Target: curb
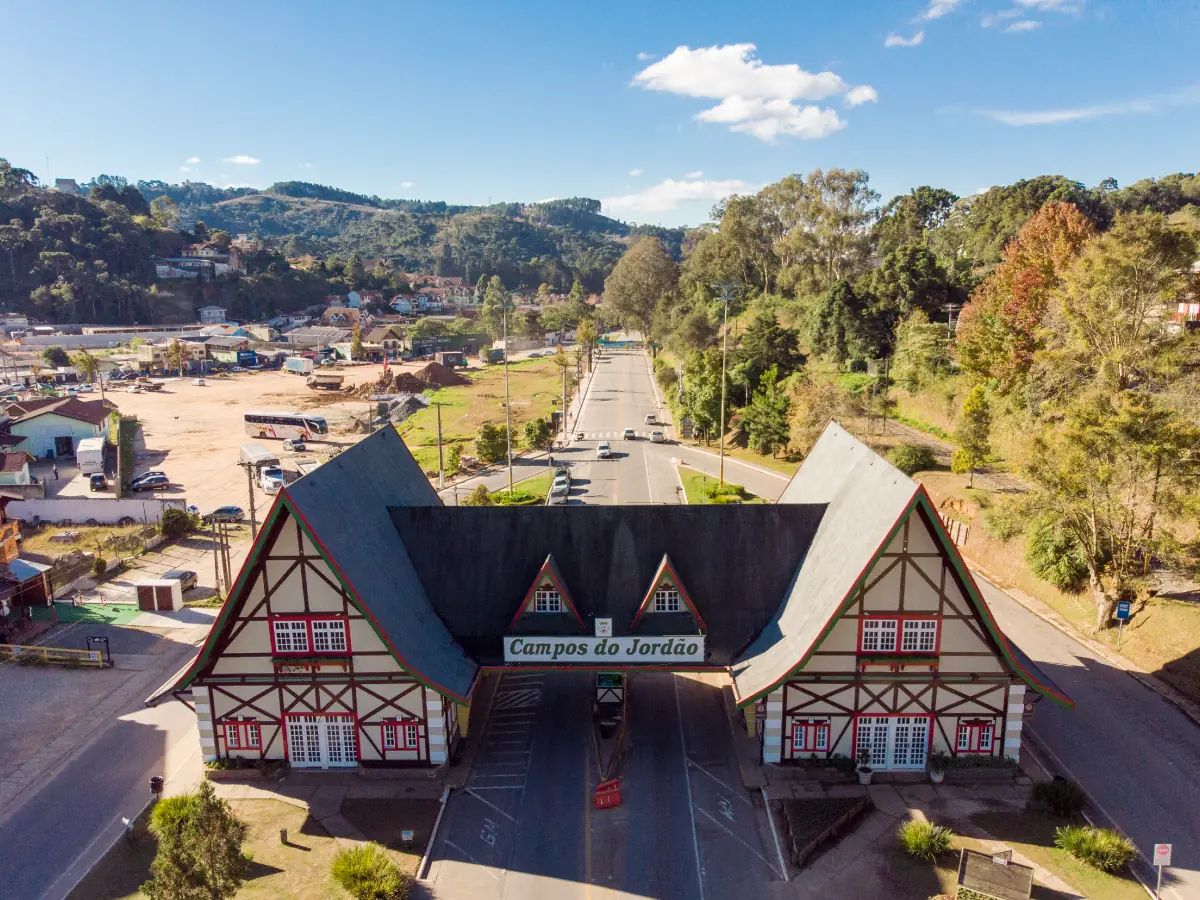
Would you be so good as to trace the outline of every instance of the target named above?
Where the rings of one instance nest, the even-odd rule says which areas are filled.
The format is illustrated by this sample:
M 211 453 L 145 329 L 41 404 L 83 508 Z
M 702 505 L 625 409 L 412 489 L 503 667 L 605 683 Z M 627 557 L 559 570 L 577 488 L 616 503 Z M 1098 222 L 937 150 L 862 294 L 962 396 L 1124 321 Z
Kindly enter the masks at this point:
M 726 454 L 724 458 L 727 464 L 731 463 L 745 467 L 775 478 L 787 483 L 791 481 L 791 476 L 787 476 L 780 473 Z M 683 449 L 702 454 L 715 459 L 721 459 L 720 455 L 696 446 L 680 443 L 679 446 Z
M 425 851 L 419 864 L 416 874 L 417 881 L 423 881 L 427 880 L 430 857 L 443 816 L 447 807 L 448 798 L 451 791 L 449 787 L 445 787 L 441 797 L 439 811 L 432 828 Z
M 960 549 L 960 553 L 973 571 L 978 572 L 994 587 L 1012 599 L 1025 609 L 1070 638 L 1083 645 L 1112 666 L 1123 671 L 1176 708 L 1196 725 L 1200 726 L 1200 706 L 1181 694 L 1177 690 L 1154 676 L 1139 669 L 1129 660 L 1109 650 L 1100 643 L 1089 638 L 1055 615 L 1049 615 L 1031 601 L 1035 599 L 1014 588 L 1004 587 L 1000 579 L 973 561 Z
M 64 898 L 68 897 L 91 872 L 112 850 L 126 834 L 123 827 L 114 836 L 97 859 L 81 873 L 77 879 L 60 895 Z M 152 796 L 130 820 L 132 822 L 136 821 L 152 805 L 156 802 L 157 798 Z M 82 852 L 87 852 L 91 845 Z

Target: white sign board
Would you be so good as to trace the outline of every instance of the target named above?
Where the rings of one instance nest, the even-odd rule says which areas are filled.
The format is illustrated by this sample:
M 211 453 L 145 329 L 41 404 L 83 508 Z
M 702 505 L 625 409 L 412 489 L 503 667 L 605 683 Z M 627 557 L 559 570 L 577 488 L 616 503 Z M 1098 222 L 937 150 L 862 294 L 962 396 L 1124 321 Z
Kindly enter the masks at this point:
M 1171 865 L 1172 851 L 1172 844 L 1155 844 L 1153 852 L 1153 865 L 1157 867 L 1168 867 Z
M 613 620 L 610 618 L 595 618 L 595 637 L 612 637 L 612 626 Z
M 558 637 L 538 636 L 511 636 L 504 637 L 504 659 L 508 663 L 601 664 L 646 664 L 703 663 L 705 654 L 705 639 L 703 635 L 679 636 Z

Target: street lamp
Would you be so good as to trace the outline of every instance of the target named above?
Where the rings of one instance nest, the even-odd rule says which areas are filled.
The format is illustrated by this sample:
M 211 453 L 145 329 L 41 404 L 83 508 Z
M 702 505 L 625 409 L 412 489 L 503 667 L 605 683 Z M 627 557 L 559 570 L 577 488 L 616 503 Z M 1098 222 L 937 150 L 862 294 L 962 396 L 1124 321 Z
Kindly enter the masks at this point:
M 720 292 L 724 308 L 722 344 L 722 365 L 720 419 L 718 426 L 720 430 L 719 451 L 719 483 L 723 488 L 725 426 L 726 392 L 728 317 L 729 305 L 733 298 L 734 283 L 720 283 L 716 285 Z

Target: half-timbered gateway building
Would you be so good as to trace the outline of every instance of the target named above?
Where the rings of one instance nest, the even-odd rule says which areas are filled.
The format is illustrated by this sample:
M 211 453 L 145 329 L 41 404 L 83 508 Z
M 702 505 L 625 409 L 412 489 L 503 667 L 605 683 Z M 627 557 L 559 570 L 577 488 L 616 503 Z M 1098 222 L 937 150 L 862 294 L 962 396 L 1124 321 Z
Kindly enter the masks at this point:
M 773 763 L 869 752 L 876 770 L 923 770 L 932 751 L 1016 758 L 1027 691 L 1071 703 L 1000 631 L 923 489 L 832 423 L 775 506 L 688 506 L 444 507 L 393 429 L 379 431 L 281 491 L 204 646 L 183 672 L 152 697 L 191 694 L 204 756 L 286 759 L 296 767 L 438 766 L 449 759 L 465 725 L 473 689 L 483 668 L 587 669 L 604 676 L 641 669 L 720 671 L 731 675 L 738 704 L 764 710 L 763 759 Z

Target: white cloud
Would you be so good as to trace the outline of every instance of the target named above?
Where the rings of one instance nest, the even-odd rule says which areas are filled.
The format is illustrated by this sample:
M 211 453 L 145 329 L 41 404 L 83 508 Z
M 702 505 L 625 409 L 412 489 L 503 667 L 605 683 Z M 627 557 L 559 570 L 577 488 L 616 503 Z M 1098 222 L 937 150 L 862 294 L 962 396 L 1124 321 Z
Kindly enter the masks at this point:
M 1014 0 L 1017 6 L 1027 9 L 1033 9 L 1041 11 L 1052 11 L 1070 13 L 1074 14 L 1080 12 L 1086 0 Z
M 1024 15 L 1024 10 L 1017 8 L 1013 8 L 991 13 L 987 13 L 982 16 L 981 21 L 982 28 L 990 28 L 1014 18 L 1019 18 Z
M 694 49 L 683 46 L 635 75 L 631 84 L 647 90 L 660 91 L 682 96 L 720 100 L 720 104 L 695 115 L 696 120 L 729 125 L 731 130 L 747 133 L 771 143 L 781 135 L 810 139 L 824 137 L 844 128 L 845 124 L 833 109 L 796 105 L 798 100 L 820 101 L 832 96 L 848 94 L 852 90 L 841 77 L 832 72 L 810 73 L 795 64 L 767 65 L 755 57 L 755 45 L 746 43 Z M 860 97 L 866 85 L 855 89 Z
M 248 155 L 240 154 L 224 158 L 223 162 L 241 165 L 258 165 L 262 160 Z
M 406 189 L 413 187 L 415 183 L 412 181 L 404 181 L 400 183 L 400 187 Z
M 755 190 L 755 186 L 740 179 L 718 181 L 665 179 L 661 182 L 636 193 L 602 199 L 602 207 L 607 214 L 658 213 L 674 210 L 682 203 L 690 201 L 716 201 L 735 193 L 747 193 Z
M 683 177 L 688 181 L 695 180 L 702 178 L 704 174 L 702 170 L 697 170 L 692 172 L 688 173 Z
M 1012 23 L 1004 29 L 1004 33 L 1021 33 L 1035 30 L 1040 27 L 1042 23 L 1037 20 L 1027 20 L 1023 19 Z
M 638 177 L 642 175 L 644 170 L 640 168 L 636 168 L 629 170 L 628 175 L 631 177 Z
M 919 16 L 920 20 L 930 21 L 938 19 L 954 11 L 962 2 L 962 0 L 929 0 L 929 5 Z
M 201 162 L 200 158 L 195 156 L 187 158 L 186 163 L 189 165 L 196 165 Z
M 849 107 L 855 107 L 868 102 L 878 102 L 878 95 L 875 89 L 867 84 L 855 87 L 848 91 L 845 97 L 845 104 Z
M 1068 122 L 1088 120 L 1110 116 L 1151 114 L 1170 108 L 1200 104 L 1200 87 L 1193 87 L 1183 91 L 1132 100 L 1078 107 L 1046 110 L 1022 111 L 981 109 L 978 113 L 1006 125 L 1017 127 L 1060 124 Z
M 192 171 L 192 168 L 188 166 L 181 166 L 180 168 L 180 172 L 187 173 Z
M 885 47 L 913 47 L 918 46 L 924 41 L 924 31 L 919 31 L 910 38 L 906 38 L 894 32 L 889 34 L 885 41 Z
M 308 162 L 306 162 L 302 164 L 302 168 L 309 169 L 315 168 L 314 167 L 314 165 Z
M 636 54 L 637 61 L 648 61 L 656 58 L 654 54 L 644 52 L 640 52 Z

